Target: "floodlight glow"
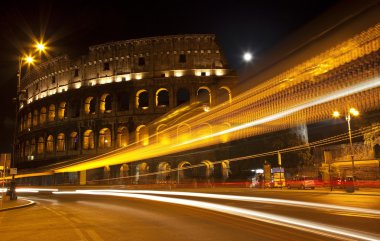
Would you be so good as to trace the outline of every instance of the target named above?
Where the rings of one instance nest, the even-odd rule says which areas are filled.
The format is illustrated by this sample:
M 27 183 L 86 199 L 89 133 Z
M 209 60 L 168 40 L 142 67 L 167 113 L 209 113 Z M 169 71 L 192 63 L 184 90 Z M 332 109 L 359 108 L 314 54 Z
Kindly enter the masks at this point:
M 334 111 L 333 113 L 333 117 L 336 118 L 340 117 L 340 113 L 338 111 Z
M 246 52 L 245 54 L 244 52 L 243 58 L 245 62 L 250 62 L 251 61 L 253 57 L 251 53 L 250 52 Z

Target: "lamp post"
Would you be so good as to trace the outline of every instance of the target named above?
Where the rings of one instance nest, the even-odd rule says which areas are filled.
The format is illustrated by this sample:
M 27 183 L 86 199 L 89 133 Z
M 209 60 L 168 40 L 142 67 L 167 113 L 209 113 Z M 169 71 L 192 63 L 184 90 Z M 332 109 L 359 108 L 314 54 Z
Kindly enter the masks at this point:
M 359 111 L 354 108 L 350 108 L 347 113 L 345 117 L 346 120 L 348 124 L 348 132 L 350 144 L 350 151 L 352 166 L 352 175 L 355 180 L 355 171 L 354 158 L 354 154 L 352 140 L 351 126 L 350 124 L 352 116 L 359 116 Z M 340 117 L 340 113 L 338 111 L 334 111 L 333 113 L 333 117 L 337 118 Z

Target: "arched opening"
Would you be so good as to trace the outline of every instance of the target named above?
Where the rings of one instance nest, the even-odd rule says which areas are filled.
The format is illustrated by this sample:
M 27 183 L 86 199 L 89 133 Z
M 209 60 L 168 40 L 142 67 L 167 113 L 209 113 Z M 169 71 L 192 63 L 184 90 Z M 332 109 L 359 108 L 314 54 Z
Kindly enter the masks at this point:
M 200 162 L 205 165 L 203 166 L 201 166 L 200 169 L 200 177 L 208 180 L 213 177 L 214 171 L 214 167 L 213 163 L 207 160 Z
M 129 166 L 126 164 L 122 164 L 120 168 L 120 177 L 128 177 L 129 175 Z
M 99 131 L 99 140 L 98 144 L 99 148 L 107 148 L 112 146 L 111 133 L 110 129 L 108 128 L 104 128 Z
M 72 150 L 78 150 L 78 133 L 76 132 L 72 132 L 70 135 L 69 145 L 69 149 Z
M 102 95 L 100 99 L 100 113 L 111 113 L 112 111 L 112 96 L 110 94 L 106 93 Z
M 208 123 L 204 123 L 197 127 L 196 132 L 196 137 L 201 137 L 208 136 L 212 134 L 212 126 L 209 124 Z
M 31 128 L 32 120 L 32 114 L 30 111 L 27 116 L 27 128 Z
M 43 154 L 44 152 L 45 142 L 43 137 L 39 137 L 37 147 L 37 154 Z
M 38 125 L 38 121 L 39 115 L 38 110 L 34 110 L 33 115 L 33 125 L 34 127 Z
M 161 144 L 166 145 L 170 143 L 170 137 L 168 133 L 166 131 L 165 133 L 165 128 L 167 128 L 167 126 L 166 124 L 162 124 L 157 127 L 156 132 L 157 143 Z
M 146 183 L 147 179 L 148 179 L 147 176 L 143 177 L 141 176 L 149 173 L 149 168 L 148 164 L 144 162 L 145 163 L 141 163 L 136 166 L 136 173 L 135 178 L 136 183 Z
M 232 100 L 231 90 L 228 87 L 224 86 L 223 86 L 218 89 L 218 103 L 220 104 L 228 101 L 230 104 Z
M 202 103 L 204 103 L 210 106 L 211 106 L 211 90 L 207 87 L 200 87 L 197 92 L 197 100 Z
M 85 114 L 95 114 L 96 112 L 96 102 L 94 98 L 95 97 L 90 96 L 85 99 L 84 108 Z
M 90 150 L 94 149 L 94 134 L 92 130 L 86 130 L 83 135 L 83 147 L 81 147 L 85 150 Z
M 217 132 L 219 132 L 227 130 L 231 128 L 231 126 L 228 122 L 217 125 Z M 220 141 L 223 143 L 227 143 L 229 140 L 229 135 L 230 134 L 226 133 L 219 136 L 220 137 Z
M 118 95 L 118 111 L 125 111 L 129 110 L 129 106 L 130 102 L 129 99 L 130 97 L 128 92 L 120 92 Z
M 66 116 L 66 102 L 61 102 L 59 105 L 58 114 L 58 118 L 59 120 L 63 120 Z
M 56 150 L 57 152 L 61 152 L 65 151 L 65 134 L 63 133 L 59 133 L 57 136 Z
M 156 106 L 160 108 L 168 107 L 169 105 L 169 91 L 167 89 L 163 88 L 162 88 L 156 91 Z
M 31 154 L 32 156 L 35 155 L 36 151 L 36 142 L 34 137 L 31 141 Z
M 222 160 L 221 166 L 222 178 L 223 182 L 227 180 L 229 177 L 231 173 L 230 168 L 230 164 L 228 160 L 224 160 L 223 162 Z
M 189 162 L 185 161 L 179 163 L 178 167 L 177 182 L 178 183 L 182 183 L 186 181 L 184 180 L 189 180 L 193 178 L 192 173 L 191 164 Z
M 40 111 L 40 124 L 44 124 L 46 121 L 47 111 L 46 107 L 42 107 Z
M 144 90 L 139 90 L 136 94 L 136 108 L 139 109 L 148 109 L 149 105 L 149 93 L 148 91 L 143 89 Z
M 137 127 L 136 132 L 136 142 L 140 142 L 141 145 L 145 146 L 149 144 L 149 133 L 148 129 L 145 125 L 141 125 Z
M 182 143 L 187 141 L 190 140 L 191 136 L 191 126 L 189 124 L 183 123 L 177 127 L 177 141 L 178 143 Z
M 190 101 L 190 93 L 188 89 L 184 88 L 180 88 L 179 90 L 178 88 L 177 95 L 177 106 L 178 106 L 185 103 L 189 103 Z
M 170 173 L 171 168 L 170 164 L 166 162 L 160 162 L 157 168 L 158 173 L 157 178 L 157 183 L 168 183 L 170 181 L 171 177 L 171 171 Z
M 128 145 L 128 141 L 129 137 L 128 128 L 124 126 L 120 127 L 119 127 L 117 131 L 117 137 L 116 139 L 117 147 L 126 147 Z
M 80 116 L 80 101 L 78 100 L 74 100 L 70 101 L 70 103 L 69 107 L 70 107 L 71 118 L 76 118 Z
M 48 121 L 50 121 L 50 122 L 55 120 L 55 105 L 53 104 L 52 103 L 49 107 Z
M 374 147 L 374 158 L 379 159 L 380 157 L 380 145 L 378 144 L 377 143 Z
M 49 135 L 47 138 L 46 148 L 46 152 L 51 153 L 54 151 L 54 139 L 53 135 Z

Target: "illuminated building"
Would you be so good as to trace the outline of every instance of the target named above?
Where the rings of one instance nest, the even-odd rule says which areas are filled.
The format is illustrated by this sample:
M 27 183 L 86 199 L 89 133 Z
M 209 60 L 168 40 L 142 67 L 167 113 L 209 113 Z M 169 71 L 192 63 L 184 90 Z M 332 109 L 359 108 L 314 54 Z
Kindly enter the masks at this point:
M 237 80 L 236 74 L 228 68 L 214 35 L 208 34 L 189 34 L 146 38 L 112 42 L 90 47 L 87 55 L 79 58 L 71 58 L 67 55 L 54 58 L 38 65 L 23 77 L 21 83 L 21 92 L 24 93 L 22 107 L 19 111 L 18 120 L 17 148 L 16 165 L 22 169 L 44 166 L 69 160 L 76 161 L 105 153 L 140 140 L 144 146 L 149 144 L 148 136 L 155 132 L 147 124 L 178 106 L 201 101 L 210 108 L 231 98 L 231 89 Z

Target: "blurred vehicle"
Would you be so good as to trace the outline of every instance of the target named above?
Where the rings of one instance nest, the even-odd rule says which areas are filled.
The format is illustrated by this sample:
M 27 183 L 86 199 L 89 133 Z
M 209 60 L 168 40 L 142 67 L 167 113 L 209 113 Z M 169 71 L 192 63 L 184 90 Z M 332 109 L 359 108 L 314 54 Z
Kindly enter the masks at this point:
M 295 176 L 290 180 L 286 181 L 287 185 L 286 185 L 288 189 L 294 188 L 301 189 L 315 189 L 316 183 L 315 185 L 315 181 L 313 177 L 305 176 Z

